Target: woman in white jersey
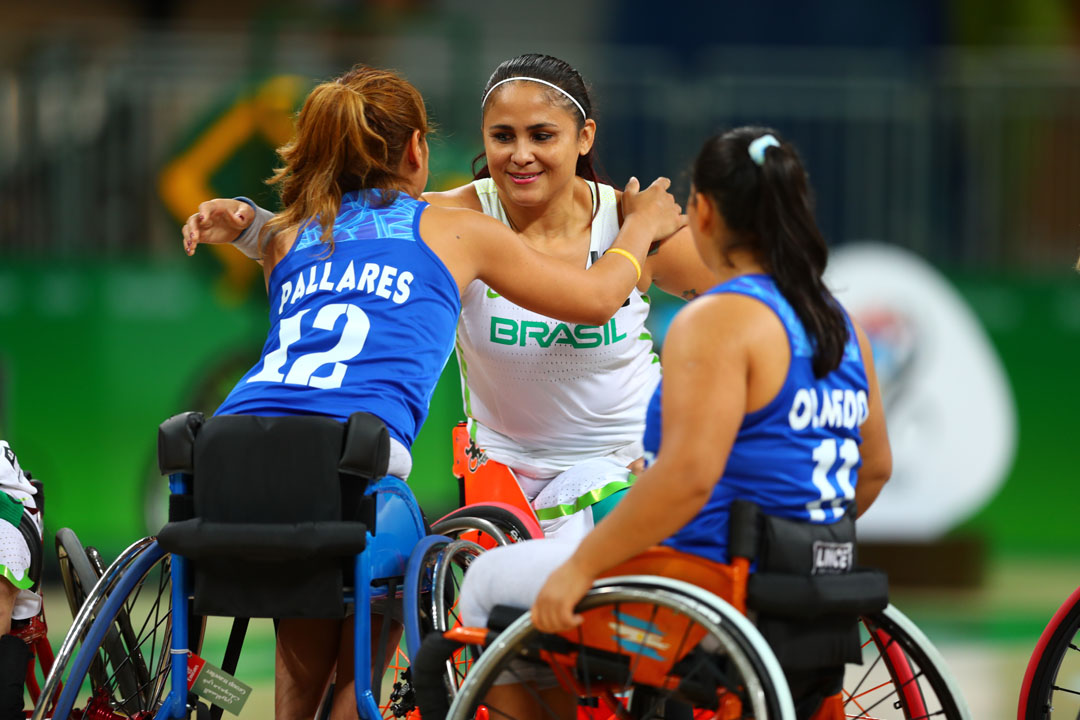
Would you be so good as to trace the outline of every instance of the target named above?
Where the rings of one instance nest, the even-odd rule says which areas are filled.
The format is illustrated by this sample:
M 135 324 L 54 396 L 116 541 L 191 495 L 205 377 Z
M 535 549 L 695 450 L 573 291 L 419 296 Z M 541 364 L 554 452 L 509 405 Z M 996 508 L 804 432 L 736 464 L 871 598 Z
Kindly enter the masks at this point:
M 643 264 L 641 280 L 625 304 L 607 324 L 598 327 L 562 323 L 511 304 L 481 282 L 474 282 L 463 295 L 457 343 L 464 404 L 472 440 L 491 460 L 510 467 L 549 535 L 581 538 L 613 503 L 629 485 L 629 466 L 640 458 L 645 405 L 660 377 L 660 366 L 644 323 L 649 306 L 645 292 L 652 283 L 673 295 L 690 298 L 714 283 L 685 229 L 670 238 Z M 478 210 L 512 227 L 532 248 L 578 267 L 588 266 L 609 247 L 619 230 L 621 192 L 598 182 L 593 164 L 596 125 L 589 96 L 581 76 L 568 64 L 551 56 L 529 54 L 503 62 L 487 81 L 482 98 L 482 128 L 486 163 L 474 182 L 447 192 L 425 194 L 422 198 L 434 205 Z M 237 201 L 215 200 L 202 205 L 184 227 L 185 243 L 235 241 L 238 247 L 253 258 L 259 255 L 256 238 L 269 213 L 259 212 L 254 223 L 250 207 Z
M 6 441 L 0 441 L 0 720 L 23 717 L 24 681 L 27 664 L 33 656 L 30 647 L 15 631 L 15 626 L 37 615 L 41 609 L 42 598 L 33 588 L 31 573 L 32 555 L 31 542 L 35 543 L 40 554 L 42 530 L 41 519 L 35 499 L 37 491 L 21 468 L 15 454 Z

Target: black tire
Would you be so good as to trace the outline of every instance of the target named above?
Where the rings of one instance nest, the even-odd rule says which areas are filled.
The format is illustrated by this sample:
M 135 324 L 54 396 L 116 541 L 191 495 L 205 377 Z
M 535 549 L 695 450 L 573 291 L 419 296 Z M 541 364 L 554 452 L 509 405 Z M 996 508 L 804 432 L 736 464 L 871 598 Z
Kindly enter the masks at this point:
M 55 545 L 61 576 L 73 620 L 101 575 L 72 529 L 62 528 L 56 532 Z M 121 628 L 123 624 L 130 625 L 125 615 L 121 624 L 110 629 L 102 643 L 103 654 L 91 666 L 88 673 L 94 690 L 107 686 L 110 677 L 115 677 L 116 686 L 123 697 L 130 697 L 145 680 L 145 667 L 140 677 L 138 663 L 128 662 L 128 654 L 121 639 Z
M 1073 720 L 1080 715 L 1080 684 L 1076 680 L 1080 669 L 1080 591 L 1069 599 L 1070 607 L 1063 606 L 1064 613 L 1055 614 L 1056 625 L 1045 638 L 1041 638 L 1032 657 L 1034 668 L 1030 672 L 1030 683 L 1025 677 L 1026 702 L 1020 709 L 1020 720 L 1050 720 L 1055 717 Z

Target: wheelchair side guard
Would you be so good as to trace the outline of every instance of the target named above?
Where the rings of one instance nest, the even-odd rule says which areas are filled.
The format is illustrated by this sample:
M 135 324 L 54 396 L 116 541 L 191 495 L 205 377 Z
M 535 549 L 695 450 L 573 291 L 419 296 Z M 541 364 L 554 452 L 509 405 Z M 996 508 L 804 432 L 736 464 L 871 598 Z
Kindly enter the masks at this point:
M 414 658 L 419 651 L 423 639 L 418 614 L 421 593 L 430 591 L 431 583 L 422 576 L 424 557 L 433 546 L 444 544 L 448 544 L 452 541 L 450 537 L 442 535 L 427 535 L 414 546 L 407 561 L 403 591 L 405 638 L 409 658 Z
M 409 557 L 417 543 L 426 535 L 423 517 L 418 504 L 411 490 L 405 482 L 393 476 L 385 476 L 369 484 L 364 494 L 375 496 L 375 517 L 374 532 L 370 537 L 368 550 L 371 558 L 371 580 L 404 576 Z
M 203 413 L 190 411 L 174 415 L 160 424 L 158 434 L 158 461 L 161 474 L 166 475 L 177 473 L 192 473 L 193 465 L 195 436 L 205 420 Z
M 751 621 L 726 601 L 713 593 L 698 586 L 681 580 L 650 575 L 626 575 L 601 578 L 595 581 L 590 592 L 610 587 L 622 587 L 657 588 L 681 595 L 703 606 L 713 617 L 714 621 L 721 624 L 727 623 L 732 625 L 746 636 L 756 649 L 769 647 Z M 771 648 L 767 654 L 772 655 Z

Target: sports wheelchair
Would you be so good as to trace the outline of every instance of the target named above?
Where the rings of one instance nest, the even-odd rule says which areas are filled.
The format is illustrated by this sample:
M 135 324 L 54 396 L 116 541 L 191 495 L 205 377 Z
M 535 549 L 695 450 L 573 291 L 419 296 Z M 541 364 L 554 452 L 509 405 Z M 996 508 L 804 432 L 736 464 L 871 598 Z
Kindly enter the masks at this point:
M 818 666 L 844 667 L 841 692 L 825 696 L 813 718 L 942 718 L 957 720 L 971 718 L 965 702 L 943 659 L 916 626 L 888 603 L 883 575 L 857 573 L 815 576 L 806 572 L 806 560 L 790 548 L 813 549 L 812 536 L 799 538 L 795 544 L 777 542 L 778 534 L 802 533 L 806 525 L 762 516 L 750 505 L 733 510 L 730 566 L 664 548 L 655 548 L 613 570 L 597 582 L 578 607 L 586 622 L 576 630 L 558 635 L 542 635 L 532 625 L 527 611 L 496 607 L 486 628 L 454 628 L 427 636 L 411 667 L 423 718 L 514 717 L 506 708 L 486 707 L 484 698 L 495 682 L 522 682 L 542 716 L 559 717 L 529 683 L 540 671 L 550 687 L 556 682 L 579 698 L 579 718 L 797 718 L 790 678 L 804 701 L 798 717 L 808 717 L 804 689 L 814 687 Z M 750 610 L 758 625 L 744 616 Z
M 405 482 L 386 476 L 390 443 L 386 427 L 374 416 L 357 412 L 344 424 L 322 417 L 221 416 L 207 419 L 197 412 L 170 417 L 159 429 L 159 464 L 170 485 L 169 522 L 156 537 L 142 539 L 125 550 L 90 589 L 46 681 L 32 717 L 94 718 L 105 717 L 154 718 L 220 717 L 222 709 L 199 700 L 188 689 L 189 654 L 199 654 L 206 616 L 236 617 L 221 669 L 235 673 L 248 617 L 345 617 L 348 603 L 366 609 L 373 598 L 398 598 L 409 555 L 426 532 L 422 513 Z M 361 718 L 371 720 L 410 711 L 409 705 L 379 709 L 380 669 L 373 670 L 368 612 L 356 612 L 354 643 L 357 704 Z M 89 673 L 91 700 L 79 708 L 79 694 Z

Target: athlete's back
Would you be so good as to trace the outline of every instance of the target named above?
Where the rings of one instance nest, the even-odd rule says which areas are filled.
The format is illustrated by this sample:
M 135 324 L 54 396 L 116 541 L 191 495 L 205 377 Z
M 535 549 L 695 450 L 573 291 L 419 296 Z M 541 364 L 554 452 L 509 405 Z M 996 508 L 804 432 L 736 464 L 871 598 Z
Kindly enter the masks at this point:
M 843 517 L 854 501 L 856 476 L 860 463 L 860 426 L 868 416 L 868 382 L 854 328 L 848 320 L 848 337 L 839 367 L 822 377 L 816 377 L 812 365 L 814 349 L 799 318 L 770 275 L 741 275 L 710 290 L 705 296 L 728 293 L 752 297 L 767 306 L 782 322 L 791 353 L 787 374 L 779 391 L 767 405 L 745 415 L 730 451 L 722 477 L 717 482 L 708 501 L 695 517 L 664 544 L 721 562 L 726 562 L 728 508 L 735 499 L 750 499 L 769 514 L 815 523 L 831 523 Z M 648 459 L 660 448 L 661 387 L 657 389 L 649 406 L 645 442 Z
M 217 414 L 285 415 L 290 414 L 321 414 L 343 420 L 355 411 L 369 411 L 384 420 L 392 437 L 410 447 L 427 413 L 430 396 L 453 346 L 460 303 L 457 285 L 443 263 L 422 240 L 416 228 L 427 204 L 400 193 L 385 207 L 379 190 L 345 193 L 333 229 L 334 248 L 319 241 L 323 229 L 314 222 L 301 229 L 294 244 L 270 275 L 269 289 L 271 329 L 259 363 L 246 374 L 218 410 Z

